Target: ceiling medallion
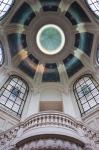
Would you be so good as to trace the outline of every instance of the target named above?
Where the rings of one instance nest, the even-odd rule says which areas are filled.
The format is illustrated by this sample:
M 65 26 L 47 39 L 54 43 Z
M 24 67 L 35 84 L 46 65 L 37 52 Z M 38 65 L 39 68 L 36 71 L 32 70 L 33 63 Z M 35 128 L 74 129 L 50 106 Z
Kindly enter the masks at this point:
M 49 55 L 53 55 L 59 53 L 63 48 L 65 44 L 65 35 L 62 29 L 58 26 L 54 24 L 46 24 L 48 25 L 43 25 L 45 26 L 41 27 L 37 34 L 36 39 L 37 45 L 40 51 L 44 53 L 45 54 Z

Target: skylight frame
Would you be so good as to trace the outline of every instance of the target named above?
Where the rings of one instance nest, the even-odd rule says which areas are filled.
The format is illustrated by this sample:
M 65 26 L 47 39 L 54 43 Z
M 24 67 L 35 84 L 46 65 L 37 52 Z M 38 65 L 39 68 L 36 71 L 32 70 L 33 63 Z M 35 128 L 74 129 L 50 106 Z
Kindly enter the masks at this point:
M 84 1 L 88 4 L 87 5 L 93 14 L 99 19 L 99 8 L 98 9 L 99 6 L 97 6 L 95 5 L 98 4 L 99 5 L 99 0 L 86 0 Z M 96 13 L 97 11 L 98 13 L 98 14 Z
M 81 115 L 82 116 L 83 116 L 89 112 L 95 107 L 98 105 L 99 105 L 99 85 L 96 81 L 92 76 L 93 75 L 87 74 L 82 76 L 77 80 L 76 81 L 73 86 L 73 91 L 78 105 Z M 90 92 L 88 92 L 85 96 L 82 92 L 81 94 L 81 87 L 83 87 L 83 85 L 86 85 L 90 87 Z
M 3 65 L 4 61 L 4 51 L 3 46 L 1 40 L 0 43 L 0 67 Z
M 22 114 L 25 103 L 28 95 L 29 89 L 28 85 L 25 80 L 20 77 L 16 75 L 11 75 L 2 87 L 1 86 L 0 93 L 0 104 L 2 107 L 8 109 L 6 110 L 10 110 L 10 112 L 12 112 L 16 115 L 20 117 Z M 19 87 L 20 91 L 20 95 L 16 96 L 16 94 L 15 96 L 11 89 L 14 87 Z
M 15 1 L 16 0 L 0 0 L 0 7 L 3 7 L 1 8 L 3 9 L 0 8 L 0 21 L 5 17 L 12 7 Z

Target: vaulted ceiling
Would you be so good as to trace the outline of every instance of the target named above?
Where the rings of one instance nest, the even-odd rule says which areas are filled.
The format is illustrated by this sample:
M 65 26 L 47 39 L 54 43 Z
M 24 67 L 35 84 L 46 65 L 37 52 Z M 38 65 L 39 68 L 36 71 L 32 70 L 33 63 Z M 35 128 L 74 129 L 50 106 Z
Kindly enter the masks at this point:
M 22 71 L 26 75 L 33 79 L 37 73 L 42 74 L 42 82 L 60 82 L 60 72 L 64 72 L 69 79 L 82 70 L 86 67 L 86 63 L 83 60 L 83 56 L 89 64 L 92 53 L 96 31 L 93 30 L 97 28 L 97 24 L 94 21 L 91 13 L 86 4 L 83 0 L 80 1 L 76 0 L 70 0 L 72 1 L 66 0 L 37 0 L 31 1 L 33 0 L 26 1 L 22 0 L 21 2 L 17 0 L 14 5 L 10 13 L 8 21 L 1 23 L 7 31 L 7 38 L 9 46 L 12 62 L 12 64 Z M 52 24 L 56 25 L 62 29 L 64 33 L 65 37 L 65 42 L 64 46 L 60 52 L 56 54 L 52 55 L 48 55 L 40 51 L 37 45 L 36 37 L 38 32 L 42 26 L 46 25 L 48 24 Z M 63 71 L 60 71 L 60 66 L 64 67 Z

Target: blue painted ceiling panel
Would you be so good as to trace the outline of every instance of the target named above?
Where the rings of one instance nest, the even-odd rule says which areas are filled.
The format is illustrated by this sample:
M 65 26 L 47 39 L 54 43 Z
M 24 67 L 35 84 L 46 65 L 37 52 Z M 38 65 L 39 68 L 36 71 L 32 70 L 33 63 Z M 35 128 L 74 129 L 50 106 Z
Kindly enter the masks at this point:
M 34 62 L 30 59 L 29 55 L 28 58 L 27 58 L 20 63 L 18 67 L 29 76 L 32 78 L 34 78 L 37 67 L 38 64 L 32 63 Z M 35 60 L 36 60 L 34 56 L 33 56 Z
M 17 33 L 13 33 L 8 35 L 8 40 L 10 51 L 12 57 L 16 55 L 19 51 L 27 47 L 26 39 L 26 35 L 25 34 Z
M 40 0 L 42 6 L 44 11 L 57 11 L 59 4 L 61 0 Z
M 68 76 L 69 77 L 73 76 L 76 72 L 77 73 L 81 68 L 82 70 L 83 65 L 80 60 L 75 57 L 74 55 L 70 54 L 68 57 L 63 60 L 63 62 L 65 66 Z
M 75 2 L 73 3 L 72 3 L 70 7 L 66 13 L 65 15 L 70 21 L 73 25 L 77 25 L 77 24 L 86 22 L 90 22 L 90 20 L 83 10 L 78 4 L 79 3 Z
M 35 14 L 32 9 L 29 5 L 30 4 L 27 4 L 26 2 L 22 4 L 22 5 L 17 11 L 14 15 L 11 21 L 12 23 L 16 23 L 24 25 L 29 25 L 29 24 L 31 21 L 35 16 Z
M 75 47 L 78 48 L 84 52 L 89 56 L 90 56 L 93 42 L 94 35 L 92 33 L 84 32 L 83 33 L 79 33 L 75 35 Z
M 43 82 L 60 82 L 59 72 L 58 71 L 56 63 L 52 63 L 54 64 L 46 64 L 45 67 L 42 79 Z
M 31 61 L 35 64 L 38 64 L 39 62 L 37 58 L 35 58 L 32 54 L 28 54 L 30 55 L 28 56 Z

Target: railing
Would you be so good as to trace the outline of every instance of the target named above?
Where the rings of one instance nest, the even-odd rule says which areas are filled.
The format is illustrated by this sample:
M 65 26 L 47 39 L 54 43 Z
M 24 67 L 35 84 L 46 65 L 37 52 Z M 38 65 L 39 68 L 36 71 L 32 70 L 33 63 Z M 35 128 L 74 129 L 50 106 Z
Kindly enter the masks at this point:
M 43 112 L 39 113 L 30 117 L 23 122 L 14 127 L 7 131 L 1 133 L 0 136 L 0 150 L 3 149 L 1 150 L 5 149 L 2 147 L 9 145 L 9 143 L 11 143 L 17 136 L 21 129 L 21 135 L 25 133 L 26 132 L 28 132 L 28 130 L 38 128 L 44 127 L 48 127 L 49 126 L 53 128 L 54 127 L 70 129 L 76 131 L 84 137 L 89 139 L 90 140 L 94 142 L 94 141 L 98 139 L 97 138 L 96 132 L 85 125 L 81 122 L 77 121 L 73 118 L 69 116 L 59 112 Z
M 55 112 L 44 112 L 40 113 L 29 118 L 25 121 L 24 125 L 23 129 L 24 127 L 24 133 L 27 129 L 28 130 L 31 128 L 37 128 L 45 126 L 44 127 L 48 126 L 46 127 L 51 126 L 58 127 L 62 128 L 60 127 L 66 128 L 64 127 L 69 128 L 70 128 L 74 130 L 78 129 L 77 128 L 77 121 L 76 121 L 68 116 L 61 113 Z

